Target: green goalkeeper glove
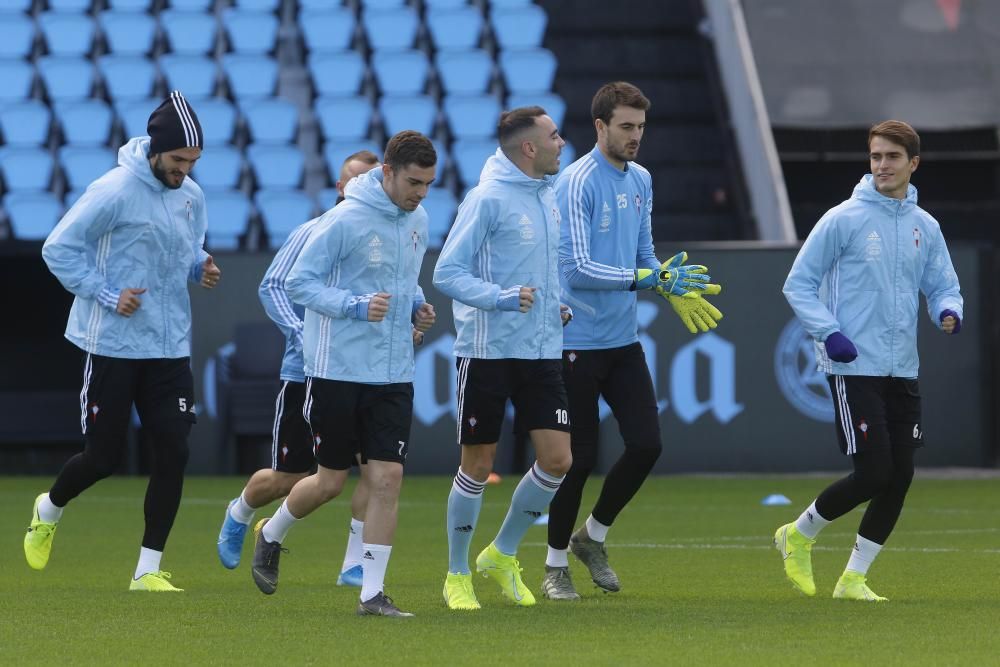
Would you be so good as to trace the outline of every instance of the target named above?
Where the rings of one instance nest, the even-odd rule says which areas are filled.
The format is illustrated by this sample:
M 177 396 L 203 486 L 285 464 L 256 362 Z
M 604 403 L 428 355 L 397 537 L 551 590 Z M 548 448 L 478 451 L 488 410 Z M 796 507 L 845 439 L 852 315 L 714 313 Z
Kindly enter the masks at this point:
M 718 327 L 717 322 L 722 319 L 723 315 L 717 308 L 701 296 L 701 294 L 715 295 L 721 293 L 721 285 L 715 284 L 707 284 L 703 293 L 691 293 L 685 296 L 676 296 L 658 288 L 656 292 L 665 298 L 670 304 L 690 333 L 695 334 L 698 330 L 705 332 Z
M 632 289 L 651 289 L 662 290 L 667 293 L 681 296 L 704 290 L 710 279 L 705 266 L 701 265 L 683 265 L 687 258 L 686 252 L 680 252 L 662 264 L 658 270 L 654 270 L 642 268 L 636 269 Z

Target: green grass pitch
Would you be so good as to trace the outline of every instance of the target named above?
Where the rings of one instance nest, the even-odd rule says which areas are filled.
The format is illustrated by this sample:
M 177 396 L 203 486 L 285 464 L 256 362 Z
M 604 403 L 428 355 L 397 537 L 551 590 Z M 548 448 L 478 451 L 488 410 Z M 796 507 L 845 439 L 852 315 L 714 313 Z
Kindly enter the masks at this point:
M 608 542 L 611 559 L 623 582 L 623 592 L 606 596 L 592 587 L 581 565 L 570 558 L 582 602 L 540 602 L 532 609 L 507 605 L 491 581 L 476 577 L 481 612 L 449 613 L 440 597 L 447 561 L 444 515 L 450 479 L 414 476 L 404 482 L 398 532 L 387 578 L 387 592 L 415 619 L 356 618 L 357 589 L 335 587 L 350 518 L 346 498 L 334 500 L 291 530 L 276 595 L 259 594 L 249 577 L 249 539 L 240 568 L 228 572 L 218 563 L 214 544 L 226 502 L 242 488 L 243 478 L 189 478 L 163 563 L 183 594 L 128 593 L 127 588 L 140 546 L 145 478 L 114 478 L 101 482 L 71 504 L 61 522 L 47 570 L 35 573 L 24 562 L 21 544 L 34 496 L 47 488 L 51 478 L 0 478 L 2 552 L 0 567 L 0 665 L 109 664 L 247 665 L 256 664 L 557 665 L 775 664 L 1000 665 L 1000 479 L 928 479 L 918 474 L 896 531 L 870 572 L 869 585 L 891 601 L 880 605 L 830 600 L 834 583 L 846 563 L 861 513 L 853 512 L 823 532 L 813 554 L 818 596 L 806 599 L 786 581 L 770 539 L 777 526 L 792 519 L 832 477 L 661 477 L 651 479 L 612 529 Z M 487 491 L 471 557 L 495 535 L 517 480 L 512 476 Z M 543 569 L 545 528 L 532 527 L 519 554 L 526 582 L 537 593 Z M 759 500 L 771 493 L 783 493 L 793 500 L 792 507 L 763 507 Z M 589 483 L 583 508 L 592 506 L 599 480 Z

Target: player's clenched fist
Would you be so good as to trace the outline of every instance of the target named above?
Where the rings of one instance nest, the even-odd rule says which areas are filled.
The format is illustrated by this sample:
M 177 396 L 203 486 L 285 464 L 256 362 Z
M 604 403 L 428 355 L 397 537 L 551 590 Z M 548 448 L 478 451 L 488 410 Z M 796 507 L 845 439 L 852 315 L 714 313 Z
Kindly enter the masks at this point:
M 147 291 L 146 288 L 126 288 L 121 291 L 116 308 L 117 313 L 125 317 L 130 317 L 141 305 L 141 300 L 139 296 Z

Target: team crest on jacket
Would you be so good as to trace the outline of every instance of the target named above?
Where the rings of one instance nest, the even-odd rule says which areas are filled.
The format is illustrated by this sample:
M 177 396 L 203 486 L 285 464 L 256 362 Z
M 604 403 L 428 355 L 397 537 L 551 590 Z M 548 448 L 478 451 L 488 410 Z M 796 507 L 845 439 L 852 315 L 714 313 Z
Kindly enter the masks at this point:
M 561 224 L 561 215 L 558 207 L 554 207 L 550 210 L 552 210 L 553 221 L 557 226 Z
M 378 235 L 374 235 L 368 243 L 369 249 L 368 261 L 370 266 L 381 264 L 383 261 L 382 249 L 383 243 Z

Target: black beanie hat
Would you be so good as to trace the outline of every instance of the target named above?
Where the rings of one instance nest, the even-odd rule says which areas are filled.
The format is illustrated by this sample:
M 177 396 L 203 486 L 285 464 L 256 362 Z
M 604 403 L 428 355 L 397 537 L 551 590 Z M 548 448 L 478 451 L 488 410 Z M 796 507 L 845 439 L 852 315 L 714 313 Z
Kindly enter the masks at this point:
M 149 153 L 154 155 L 182 148 L 194 147 L 203 148 L 203 135 L 199 121 L 193 109 L 179 91 L 173 91 L 150 116 L 147 126 L 147 132 L 151 139 Z

